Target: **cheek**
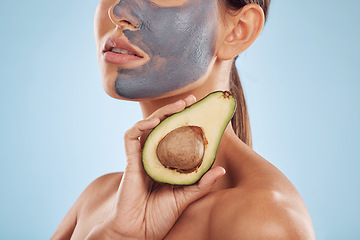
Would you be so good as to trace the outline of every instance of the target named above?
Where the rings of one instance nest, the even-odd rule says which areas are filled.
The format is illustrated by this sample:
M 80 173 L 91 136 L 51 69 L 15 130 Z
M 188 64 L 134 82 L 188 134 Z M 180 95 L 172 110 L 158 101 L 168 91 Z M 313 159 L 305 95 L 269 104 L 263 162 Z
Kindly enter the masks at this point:
M 96 41 L 100 37 L 106 34 L 109 30 L 109 29 L 114 28 L 114 24 L 111 21 L 108 15 L 108 12 L 110 8 L 115 1 L 110 1 L 106 0 L 108 1 L 100 1 L 97 7 L 95 13 L 94 22 L 94 26 Z
M 150 48 L 153 55 L 160 55 L 164 57 L 168 57 L 177 55 L 180 56 L 190 51 L 195 54 L 194 49 L 198 52 L 203 50 L 207 51 L 209 45 L 214 45 L 216 27 L 216 23 L 213 19 L 206 20 L 209 18 L 204 14 L 199 14 L 195 15 L 186 12 L 179 14 L 178 18 L 172 19 L 167 17 L 168 21 L 160 21 L 157 19 L 152 22 L 152 31 L 144 31 L 143 37 L 142 41 Z

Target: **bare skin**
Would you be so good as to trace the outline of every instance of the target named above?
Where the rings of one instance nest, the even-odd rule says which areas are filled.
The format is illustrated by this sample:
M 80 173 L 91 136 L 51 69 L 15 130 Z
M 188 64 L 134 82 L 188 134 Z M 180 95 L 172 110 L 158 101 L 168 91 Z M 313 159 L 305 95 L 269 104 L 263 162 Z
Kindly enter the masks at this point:
M 303 201 L 297 191 L 285 176 L 275 167 L 257 154 L 237 137 L 229 125 L 221 141 L 214 168 L 218 170 L 217 165 L 226 168 L 226 174 L 215 183 L 210 193 L 188 205 L 167 233 L 164 239 L 315 239 L 310 217 Z M 95 226 L 105 221 L 113 214 L 113 210 L 118 201 L 119 186 L 124 173 L 113 173 L 101 177 L 94 181 L 82 194 L 62 222 L 52 239 L 85 239 Z M 170 112 L 177 111 L 176 107 L 171 106 Z M 162 239 L 160 238 L 145 238 L 149 239 Z M 162 213 L 158 212 L 155 217 Z
M 141 162 L 141 148 L 148 132 L 169 115 L 180 111 L 211 92 L 218 90 L 229 90 L 229 78 L 233 59 L 251 45 L 261 32 L 264 21 L 263 11 L 257 4 L 248 4 L 235 14 L 227 15 L 219 20 L 218 35 L 214 56 L 206 74 L 194 83 L 158 98 L 139 100 L 144 119 L 127 131 L 124 137 L 127 164 L 124 173 L 112 173 L 99 178 L 89 185 L 69 211 L 51 239 L 207 239 L 274 239 L 278 240 L 285 239 L 306 240 L 315 238 L 310 216 L 300 195 L 288 179 L 275 167 L 256 153 L 236 136 L 231 126 L 228 126 L 221 140 L 214 165 L 210 171 L 204 175 L 198 183 L 187 187 L 173 187 L 169 185 L 159 184 L 150 179 L 144 171 Z M 99 63 L 105 90 L 110 96 L 121 99 L 113 89 L 118 66 L 103 61 L 101 47 L 106 39 L 113 36 L 123 38 L 122 31 L 131 25 L 130 21 L 118 22 L 108 17 L 108 8 L 120 1 L 110 0 L 101 0 L 97 12 L 97 17 L 95 21 Z M 142 60 L 137 62 L 127 62 L 125 68 L 135 68 L 142 64 Z M 185 1 L 173 2 L 180 5 Z

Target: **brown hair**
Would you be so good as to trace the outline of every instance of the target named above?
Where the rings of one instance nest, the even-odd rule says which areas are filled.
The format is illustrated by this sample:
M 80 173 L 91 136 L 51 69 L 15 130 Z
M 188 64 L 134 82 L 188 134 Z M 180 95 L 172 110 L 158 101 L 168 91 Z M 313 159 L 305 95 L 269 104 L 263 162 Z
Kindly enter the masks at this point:
M 230 75 L 230 90 L 234 96 L 237 102 L 236 110 L 231 122 L 234 130 L 238 137 L 246 144 L 252 147 L 252 141 L 250 124 L 248 112 L 243 90 L 238 72 L 235 63 L 236 57 L 233 61 L 232 67 Z M 246 5 L 252 3 L 258 4 L 264 11 L 265 19 L 267 18 L 269 5 L 271 0 L 222 0 L 225 5 L 225 9 L 232 11 L 237 11 Z

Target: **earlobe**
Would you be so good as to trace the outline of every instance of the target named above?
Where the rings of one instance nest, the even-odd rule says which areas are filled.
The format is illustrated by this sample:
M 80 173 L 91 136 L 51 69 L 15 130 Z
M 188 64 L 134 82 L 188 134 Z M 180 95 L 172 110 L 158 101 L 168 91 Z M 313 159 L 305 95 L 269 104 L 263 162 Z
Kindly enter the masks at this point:
M 261 32 L 265 21 L 264 13 L 261 7 L 257 4 L 248 4 L 242 8 L 235 14 L 228 14 L 226 17 L 227 25 L 223 39 L 220 43 L 220 47 L 218 48 L 217 57 L 221 60 L 230 60 L 234 58 L 243 52 L 252 45 L 252 44 L 257 38 Z

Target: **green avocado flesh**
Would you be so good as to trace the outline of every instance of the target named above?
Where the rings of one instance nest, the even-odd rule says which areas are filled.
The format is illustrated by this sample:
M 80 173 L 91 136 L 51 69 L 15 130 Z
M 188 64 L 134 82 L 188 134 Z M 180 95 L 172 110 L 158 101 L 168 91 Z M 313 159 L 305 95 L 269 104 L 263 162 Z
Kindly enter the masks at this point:
M 155 181 L 175 185 L 190 185 L 196 183 L 213 165 L 221 138 L 234 113 L 236 106 L 236 101 L 229 91 L 218 91 L 210 94 L 204 98 L 180 112 L 171 115 L 154 128 L 147 138 L 144 145 L 142 155 L 142 160 L 144 168 L 148 175 Z

